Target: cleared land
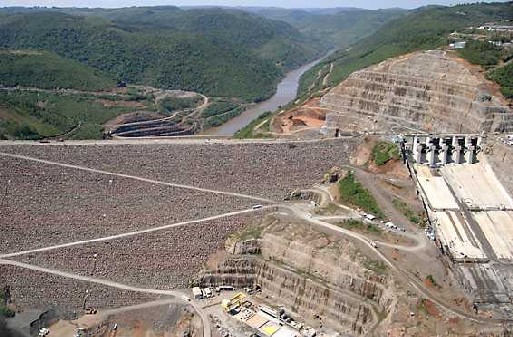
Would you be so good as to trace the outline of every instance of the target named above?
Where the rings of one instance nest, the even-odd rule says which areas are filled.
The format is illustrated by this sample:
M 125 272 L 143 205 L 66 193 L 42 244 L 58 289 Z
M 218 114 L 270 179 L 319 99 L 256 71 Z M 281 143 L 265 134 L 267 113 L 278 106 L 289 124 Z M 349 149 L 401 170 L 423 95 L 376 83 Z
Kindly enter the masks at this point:
M 236 210 L 248 209 L 255 202 L 246 199 L 148 183 L 126 178 L 116 177 L 13 158 L 0 156 L 0 179 L 5 187 L 0 214 L 0 226 L 2 234 L 2 245 L 0 252 L 5 253 L 42 247 L 74 241 L 91 239 L 99 237 L 171 224 L 176 222 L 199 219 Z

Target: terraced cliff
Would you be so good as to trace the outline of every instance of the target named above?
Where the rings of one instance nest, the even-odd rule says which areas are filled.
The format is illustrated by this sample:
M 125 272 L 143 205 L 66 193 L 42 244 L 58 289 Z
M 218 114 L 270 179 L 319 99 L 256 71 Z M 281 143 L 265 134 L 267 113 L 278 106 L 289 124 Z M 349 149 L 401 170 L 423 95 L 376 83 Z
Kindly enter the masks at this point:
M 250 287 L 260 285 L 265 296 L 276 299 L 275 303 L 280 303 L 308 320 L 317 315 L 323 316 L 326 323 L 341 332 L 352 335 L 364 335 L 375 329 L 379 322 L 393 310 L 395 299 L 395 284 L 387 274 L 386 268 L 362 253 L 355 244 L 347 240 L 335 239 L 298 223 L 284 223 L 276 222 L 265 229 L 262 238 L 258 242 L 260 249 L 255 256 L 255 240 L 245 246 L 249 249 L 237 249 L 238 255 L 231 255 L 219 262 L 216 267 L 203 273 L 200 278 L 200 282 L 203 286 L 229 284 L 239 287 Z
M 355 72 L 338 86 L 333 89 L 321 99 L 321 106 L 333 110 L 334 117 L 347 115 L 365 117 L 372 116 L 376 121 L 382 121 L 418 130 L 433 132 L 513 132 L 513 110 L 506 106 L 502 98 L 495 96 L 492 84 L 485 80 L 482 74 L 477 72 L 464 62 L 443 51 L 437 50 L 415 53 L 385 61 L 377 65 Z

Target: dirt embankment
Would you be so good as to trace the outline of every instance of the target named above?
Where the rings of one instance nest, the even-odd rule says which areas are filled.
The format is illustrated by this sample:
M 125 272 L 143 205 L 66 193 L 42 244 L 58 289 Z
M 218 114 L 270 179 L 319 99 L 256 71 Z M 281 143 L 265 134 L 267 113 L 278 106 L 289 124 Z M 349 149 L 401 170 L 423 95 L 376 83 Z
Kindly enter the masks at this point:
M 316 128 L 320 129 L 325 123 L 326 115 L 326 111 L 319 107 L 319 98 L 312 98 L 299 107 L 284 112 L 279 114 L 274 118 L 271 126 L 272 132 L 286 135 L 301 131 L 305 129 Z

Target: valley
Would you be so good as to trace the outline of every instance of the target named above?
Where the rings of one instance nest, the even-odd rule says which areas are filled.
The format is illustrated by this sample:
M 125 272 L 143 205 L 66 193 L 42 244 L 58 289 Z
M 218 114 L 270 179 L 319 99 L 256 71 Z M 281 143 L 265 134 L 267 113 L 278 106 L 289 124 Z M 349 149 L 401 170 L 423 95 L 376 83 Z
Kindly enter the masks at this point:
M 0 334 L 12 337 L 47 335 L 51 337 L 241 337 L 471 336 L 506 337 L 513 333 L 513 215 L 513 179 L 510 173 L 513 159 L 513 117 L 509 74 L 512 52 L 513 2 L 380 10 L 328 9 L 131 7 L 118 9 L 60 8 L 0 8 Z

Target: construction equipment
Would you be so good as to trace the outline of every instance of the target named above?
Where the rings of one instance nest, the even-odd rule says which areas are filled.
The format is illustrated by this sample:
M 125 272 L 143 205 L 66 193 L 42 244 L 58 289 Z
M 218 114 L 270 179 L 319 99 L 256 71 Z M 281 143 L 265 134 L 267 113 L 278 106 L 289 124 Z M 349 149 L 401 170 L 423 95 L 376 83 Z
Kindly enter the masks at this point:
M 93 308 L 86 308 L 85 310 L 85 314 L 94 315 L 92 314 L 97 314 L 97 309 Z
M 47 328 L 42 328 L 39 330 L 38 337 L 43 337 L 47 336 L 50 332 L 51 331 Z

